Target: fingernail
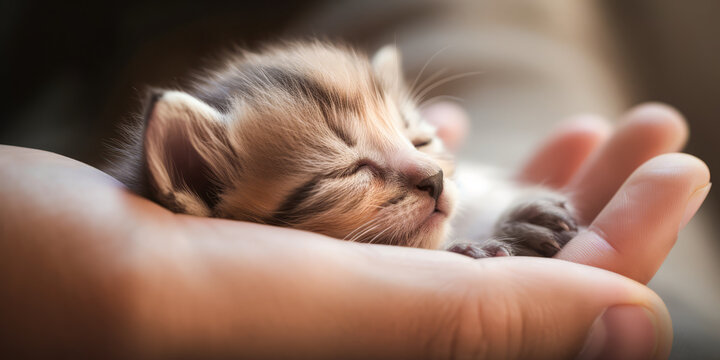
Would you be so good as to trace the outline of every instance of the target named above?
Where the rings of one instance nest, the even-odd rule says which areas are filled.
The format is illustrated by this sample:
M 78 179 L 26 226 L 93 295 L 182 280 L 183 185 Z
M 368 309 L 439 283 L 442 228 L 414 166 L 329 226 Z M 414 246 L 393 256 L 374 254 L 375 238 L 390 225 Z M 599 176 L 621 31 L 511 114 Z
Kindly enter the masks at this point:
M 633 305 L 619 305 L 608 308 L 596 320 L 592 326 L 585 344 L 577 359 L 620 359 L 652 359 L 656 352 L 658 335 L 655 324 L 655 319 L 651 312 L 641 306 Z
M 708 194 L 710 190 L 712 184 L 709 183 L 703 187 L 696 190 L 690 197 L 687 203 L 683 217 L 681 221 L 679 229 L 683 229 L 689 222 L 698 210 L 704 201 Z

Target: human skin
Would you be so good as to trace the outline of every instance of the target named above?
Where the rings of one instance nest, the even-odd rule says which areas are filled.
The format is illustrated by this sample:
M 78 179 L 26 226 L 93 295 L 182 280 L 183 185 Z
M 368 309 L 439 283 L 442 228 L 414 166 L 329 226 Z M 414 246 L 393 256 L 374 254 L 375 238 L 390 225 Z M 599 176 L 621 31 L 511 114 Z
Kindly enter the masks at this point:
M 311 233 L 256 224 L 175 214 L 128 191 L 114 179 L 92 167 L 51 153 L 14 147 L 0 147 L 0 254 L 0 353 L 14 356 L 170 358 L 413 358 L 555 359 L 582 356 L 588 358 L 668 358 L 672 339 L 671 321 L 663 301 L 646 286 L 674 243 L 679 229 L 699 207 L 709 187 L 709 170 L 700 160 L 684 154 L 659 154 L 678 151 L 688 134 L 682 117 L 667 106 L 652 104 L 633 109 L 614 131 L 605 121 L 585 116 L 561 125 L 517 175 L 525 181 L 541 182 L 570 191 L 588 226 L 553 259 L 509 257 L 475 260 L 448 252 L 344 242 Z M 460 141 L 464 115 L 449 105 L 427 112 L 446 140 Z

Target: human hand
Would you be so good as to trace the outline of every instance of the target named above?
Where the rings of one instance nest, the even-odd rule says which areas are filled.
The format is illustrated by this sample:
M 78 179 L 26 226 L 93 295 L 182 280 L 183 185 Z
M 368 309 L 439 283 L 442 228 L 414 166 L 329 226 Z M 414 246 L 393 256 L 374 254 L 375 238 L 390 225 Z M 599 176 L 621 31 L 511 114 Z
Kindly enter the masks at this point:
M 560 125 L 553 134 L 518 173 L 518 178 L 525 182 L 542 184 L 569 194 L 580 214 L 581 224 L 590 227 L 558 253 L 557 258 L 604 268 L 646 283 L 652 278 L 676 240 L 678 227 L 684 226 L 701 204 L 710 188 L 708 168 L 691 157 L 679 154 L 670 154 L 658 157 L 638 169 L 642 164 L 657 155 L 681 150 L 687 138 L 687 127 L 683 118 L 677 111 L 663 104 L 646 104 L 630 110 L 616 130 L 603 118 L 592 115 L 577 116 Z M 457 149 L 462 142 L 467 128 L 467 120 L 461 108 L 444 102 L 427 113 L 451 149 Z M 688 191 L 688 187 L 692 187 L 687 214 L 681 221 L 682 226 L 665 220 L 668 215 L 676 219 L 686 207 L 676 202 Z M 622 192 L 616 193 L 623 183 L 630 193 Z M 616 214 L 599 216 L 600 212 Z M 653 241 L 647 245 L 641 241 Z
M 588 355 L 596 348 L 615 358 L 629 358 L 633 351 L 660 358 L 668 356 L 671 339 L 670 319 L 660 299 L 646 287 L 614 273 L 555 259 L 509 258 L 474 261 L 453 253 L 343 242 L 300 231 L 222 220 L 176 215 L 127 192 L 106 175 L 84 165 L 51 154 L 7 147 L 0 155 L 0 197 L 5 205 L 0 210 L 3 235 L 0 244 L 0 278 L 10 291 L 0 295 L 0 308 L 7 309 L 6 327 L 25 330 L 3 336 L 1 348 L 23 353 L 97 353 L 139 357 L 227 357 L 390 358 L 453 357 L 506 358 L 563 358 L 575 356 L 586 342 L 588 331 L 594 322 Z M 618 200 L 648 186 L 657 186 L 678 206 L 688 199 L 693 189 L 707 183 L 707 169 L 696 158 L 673 154 L 644 165 L 632 175 L 608 206 L 629 210 L 640 210 Z M 662 259 L 656 255 L 632 259 L 629 252 L 577 252 L 576 260 L 609 268 L 630 269 L 630 274 L 651 274 Z M 570 131 L 565 128 L 539 152 L 523 174 L 543 178 L 563 172 L 537 170 L 554 148 L 579 150 L 562 144 L 586 135 L 600 144 L 600 131 Z M 640 211 L 635 224 L 651 224 L 659 215 L 675 233 L 683 215 L 669 207 L 651 213 Z M 614 244 L 632 244 L 635 227 L 624 226 L 602 240 Z M 593 221 L 602 224 L 619 222 L 624 213 L 602 211 Z M 628 131 L 618 130 L 607 144 L 615 143 Z M 576 243 L 597 244 L 597 236 L 590 236 Z M 648 152 L 648 157 L 670 149 L 657 147 Z M 578 162 L 602 164 L 598 159 Z M 589 169 L 571 174 L 592 174 Z
M 683 117 L 670 107 L 660 104 L 647 104 L 633 108 L 614 131 L 607 121 L 597 116 L 587 115 L 578 116 L 561 125 L 518 174 L 520 180 L 532 183 L 539 183 L 569 193 L 580 213 L 583 225 L 590 226 L 566 246 L 555 258 L 562 259 L 610 270 L 644 283 L 650 280 L 664 260 L 677 238 L 677 231 L 686 225 L 702 203 L 710 188 L 708 168 L 695 158 L 680 154 L 657 155 L 680 150 L 687 138 L 687 128 Z M 448 104 L 444 104 L 430 111 L 431 118 L 439 128 L 439 134 L 450 141 L 450 149 L 458 149 L 467 127 L 467 121 L 461 109 Z

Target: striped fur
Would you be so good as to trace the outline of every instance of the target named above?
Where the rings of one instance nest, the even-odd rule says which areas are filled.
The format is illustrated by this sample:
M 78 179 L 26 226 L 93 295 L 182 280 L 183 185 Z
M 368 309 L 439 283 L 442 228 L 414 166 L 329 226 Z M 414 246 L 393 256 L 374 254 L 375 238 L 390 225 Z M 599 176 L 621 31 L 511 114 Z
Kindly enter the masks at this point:
M 430 248 L 438 248 L 446 237 L 447 220 L 453 209 L 452 163 L 432 128 L 421 120 L 414 101 L 402 78 L 397 51 L 391 47 L 382 48 L 372 61 L 351 49 L 318 42 L 309 42 L 270 47 L 259 53 L 244 53 L 230 57 L 222 68 L 204 76 L 191 88 L 184 91 L 156 91 L 148 102 L 143 135 L 127 152 L 142 155 L 127 159 L 117 176 L 138 192 L 176 212 L 257 222 L 312 231 L 341 239 Z

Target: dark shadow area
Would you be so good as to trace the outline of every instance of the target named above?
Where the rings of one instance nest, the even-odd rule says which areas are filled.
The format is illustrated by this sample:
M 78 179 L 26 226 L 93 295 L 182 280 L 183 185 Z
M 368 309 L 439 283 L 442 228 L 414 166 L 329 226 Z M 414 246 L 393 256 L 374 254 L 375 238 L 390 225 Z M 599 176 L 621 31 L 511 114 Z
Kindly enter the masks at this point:
M 168 87 L 178 86 L 194 70 L 199 70 L 221 52 L 237 45 L 251 48 L 264 41 L 277 39 L 285 24 L 314 3 L 313 1 L 213 2 L 163 1 L 150 2 L 142 1 L 67 3 L 41 0 L 22 2 L 4 2 L 0 10 L 0 43 L 4 53 L 0 61 L 3 82 L 0 109 L 0 143 L 37 148 L 56 152 L 95 165 L 102 159 L 105 149 L 104 141 L 114 136 L 115 125 L 139 111 L 139 101 L 147 86 Z

